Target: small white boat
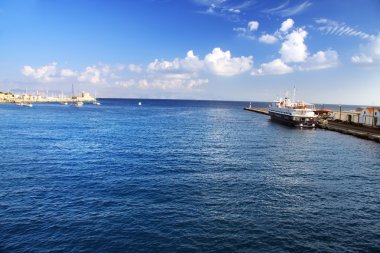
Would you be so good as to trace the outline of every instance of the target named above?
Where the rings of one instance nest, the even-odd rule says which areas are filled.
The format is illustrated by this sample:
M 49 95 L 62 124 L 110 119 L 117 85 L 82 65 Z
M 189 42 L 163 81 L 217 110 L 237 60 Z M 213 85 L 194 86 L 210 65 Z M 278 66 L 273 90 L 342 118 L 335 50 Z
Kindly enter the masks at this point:
M 68 102 L 62 102 L 61 104 L 66 106 L 67 104 L 68 106 Z
M 100 106 L 102 104 L 98 101 L 96 100 L 92 103 L 95 105 Z
M 33 107 L 33 104 L 32 103 L 22 102 L 18 102 L 20 103 L 16 103 L 16 105 L 21 106 L 29 107 Z
M 141 106 L 142 104 L 142 102 L 138 102 L 138 105 Z
M 77 107 L 81 107 L 85 104 L 84 103 L 80 101 L 77 101 L 73 103 L 73 106 Z

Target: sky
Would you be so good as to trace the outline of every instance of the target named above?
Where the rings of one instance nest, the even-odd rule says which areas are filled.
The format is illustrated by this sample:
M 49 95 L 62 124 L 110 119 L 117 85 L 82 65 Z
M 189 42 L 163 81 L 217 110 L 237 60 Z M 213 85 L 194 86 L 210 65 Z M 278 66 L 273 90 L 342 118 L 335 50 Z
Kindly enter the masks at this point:
M 370 105 L 380 105 L 380 0 L 148 0 L 0 0 L 0 91 L 23 92 L 45 94 L 64 94 L 71 97 L 73 84 L 76 93 L 85 90 L 98 97 L 220 100 L 249 101 L 271 101 L 296 88 L 297 99 L 315 103 Z

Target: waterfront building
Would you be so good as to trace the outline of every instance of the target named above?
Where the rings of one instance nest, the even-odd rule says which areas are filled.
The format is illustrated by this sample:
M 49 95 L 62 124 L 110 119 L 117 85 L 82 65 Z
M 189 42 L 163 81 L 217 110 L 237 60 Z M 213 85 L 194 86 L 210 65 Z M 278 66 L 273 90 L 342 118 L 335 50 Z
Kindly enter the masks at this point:
M 13 101 L 15 98 L 14 94 L 13 94 L 9 92 L 0 92 L 0 101 L 5 102 Z
M 380 127 L 380 119 L 379 121 L 380 115 L 380 107 L 366 107 L 362 109 L 360 113 L 360 120 L 359 118 L 360 123 L 367 126 Z
M 338 120 L 352 124 L 358 124 L 371 127 L 380 127 L 380 107 L 360 107 L 355 110 L 347 111 L 338 111 L 333 113 L 333 120 Z

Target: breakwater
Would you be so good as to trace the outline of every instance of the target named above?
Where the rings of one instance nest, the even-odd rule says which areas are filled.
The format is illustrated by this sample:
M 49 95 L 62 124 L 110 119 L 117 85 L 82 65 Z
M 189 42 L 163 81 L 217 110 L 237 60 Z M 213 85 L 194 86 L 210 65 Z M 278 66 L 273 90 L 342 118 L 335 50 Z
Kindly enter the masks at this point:
M 350 135 L 363 139 L 375 141 L 380 143 L 380 129 L 367 127 L 355 126 L 348 124 L 340 122 L 329 121 L 327 124 L 318 124 L 317 126 L 320 128 L 338 132 L 343 134 Z
M 244 110 L 250 111 L 262 114 L 269 115 L 268 110 L 269 109 L 263 108 L 254 108 L 250 107 L 248 108 L 244 108 Z

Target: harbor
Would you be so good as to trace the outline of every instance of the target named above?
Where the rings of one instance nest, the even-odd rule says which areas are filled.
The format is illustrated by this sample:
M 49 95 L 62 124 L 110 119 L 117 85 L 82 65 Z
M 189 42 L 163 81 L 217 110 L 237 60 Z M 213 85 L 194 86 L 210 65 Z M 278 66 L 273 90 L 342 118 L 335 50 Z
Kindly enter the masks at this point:
M 0 103 L 9 103 L 22 104 L 29 103 L 27 104 L 36 103 L 72 103 L 83 102 L 81 103 L 88 102 L 96 102 L 96 98 L 92 97 L 88 92 L 83 91 L 79 96 L 64 97 L 63 95 L 59 96 L 44 96 L 36 94 L 36 95 L 26 93 L 22 94 L 14 94 L 10 92 L 0 92 Z
M 380 128 L 377 127 L 377 122 L 378 108 L 359 108 L 354 111 L 342 111 L 320 110 L 315 111 L 329 111 L 328 115 L 318 115 L 316 122 L 316 127 L 321 129 L 333 131 L 348 135 L 354 136 L 362 139 L 371 140 L 380 143 Z M 244 110 L 261 114 L 269 116 L 268 108 L 255 108 L 250 106 L 250 107 L 243 108 Z M 368 116 L 368 112 L 370 113 Z M 360 116 L 362 113 L 362 117 Z

